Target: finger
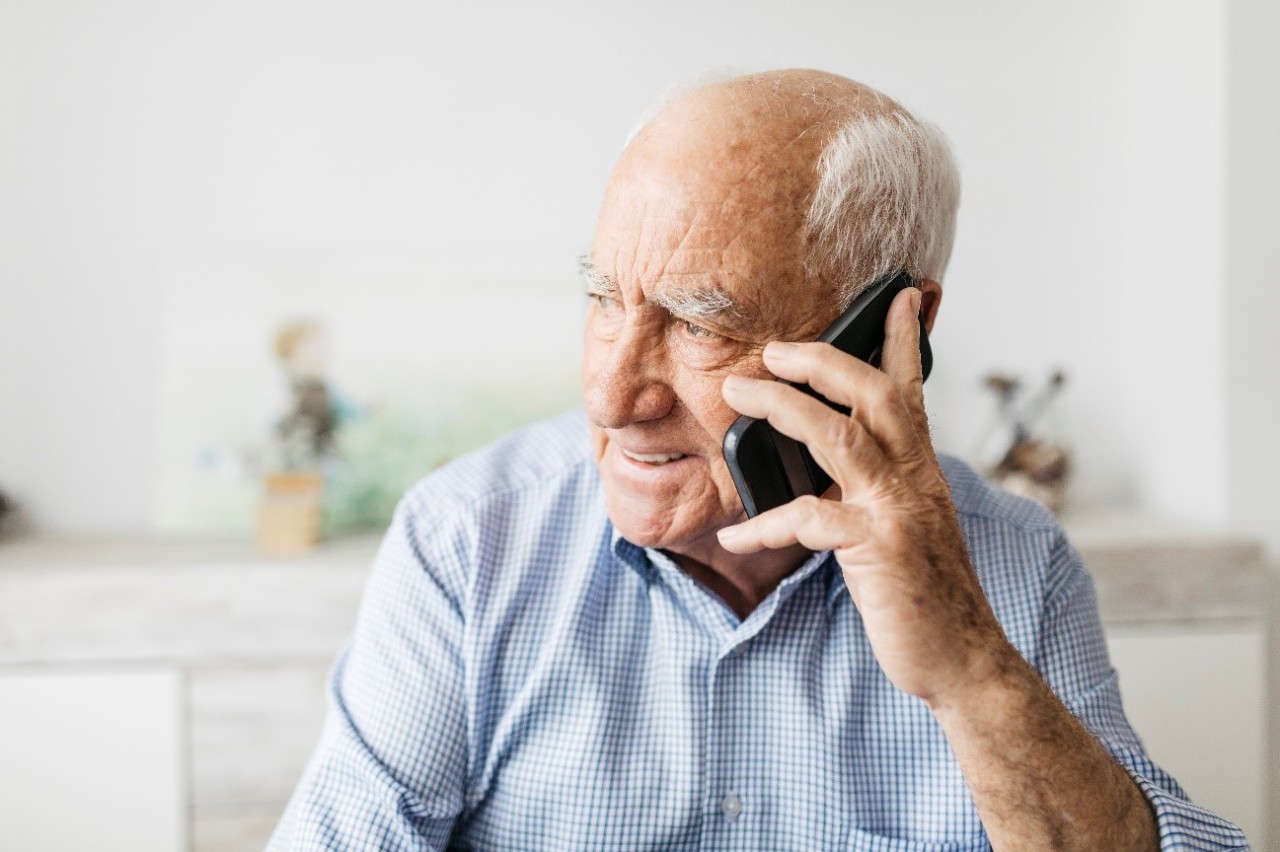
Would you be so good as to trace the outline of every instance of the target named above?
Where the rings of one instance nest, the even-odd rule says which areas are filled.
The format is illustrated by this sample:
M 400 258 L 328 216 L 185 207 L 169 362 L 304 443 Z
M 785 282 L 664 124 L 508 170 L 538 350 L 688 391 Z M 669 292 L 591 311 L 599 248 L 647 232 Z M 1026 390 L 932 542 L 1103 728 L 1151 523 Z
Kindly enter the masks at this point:
M 767 421 L 778 431 L 805 444 L 816 462 L 840 485 L 845 495 L 864 489 L 872 479 L 883 471 L 887 463 L 880 446 L 857 420 L 842 415 L 827 405 L 785 383 L 769 380 L 757 380 L 739 376 L 730 376 L 724 381 L 722 393 L 729 405 L 741 413 Z
M 765 364 L 774 374 L 791 381 L 807 384 L 833 402 L 850 408 L 851 414 L 875 439 L 886 455 L 897 458 L 914 451 L 918 442 L 918 434 L 912 411 L 904 403 L 902 393 L 891 377 L 827 343 L 770 343 L 764 350 Z
M 779 549 L 798 544 L 815 551 L 848 547 L 865 536 L 866 510 L 858 506 L 807 495 L 759 515 L 743 523 L 721 529 L 718 534 L 721 546 L 733 553 L 748 554 L 767 549 Z
M 894 299 L 886 318 L 885 337 L 882 359 L 882 369 L 899 384 L 905 385 L 921 379 L 920 337 L 919 314 L 922 295 L 918 289 L 913 287 L 902 290 Z
M 882 359 L 883 369 L 899 388 L 911 412 L 913 424 L 918 434 L 927 436 L 928 429 L 924 403 L 921 355 L 920 322 L 921 291 L 913 287 L 902 291 L 894 299 L 886 320 L 886 336 Z

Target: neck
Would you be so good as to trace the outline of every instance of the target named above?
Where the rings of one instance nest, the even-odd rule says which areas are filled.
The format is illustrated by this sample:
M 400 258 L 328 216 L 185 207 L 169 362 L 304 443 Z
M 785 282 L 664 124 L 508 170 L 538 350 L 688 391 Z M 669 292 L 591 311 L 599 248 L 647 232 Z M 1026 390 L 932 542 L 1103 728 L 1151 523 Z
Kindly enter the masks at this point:
M 767 550 L 754 554 L 743 555 L 730 553 L 716 543 L 704 551 L 690 550 L 686 552 L 666 551 L 683 571 L 721 599 L 741 619 L 745 619 L 778 585 L 783 579 L 795 571 L 813 552 L 800 545 L 778 550 Z

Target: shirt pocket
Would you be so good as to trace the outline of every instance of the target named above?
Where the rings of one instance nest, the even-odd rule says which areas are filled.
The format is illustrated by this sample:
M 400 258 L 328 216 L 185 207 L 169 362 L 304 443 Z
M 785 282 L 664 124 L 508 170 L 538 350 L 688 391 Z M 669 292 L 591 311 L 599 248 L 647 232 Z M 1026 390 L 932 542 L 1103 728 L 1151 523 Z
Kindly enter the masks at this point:
M 854 828 L 851 830 L 844 848 L 848 852 L 989 852 L 991 847 L 984 836 L 965 841 L 919 842 L 887 837 Z

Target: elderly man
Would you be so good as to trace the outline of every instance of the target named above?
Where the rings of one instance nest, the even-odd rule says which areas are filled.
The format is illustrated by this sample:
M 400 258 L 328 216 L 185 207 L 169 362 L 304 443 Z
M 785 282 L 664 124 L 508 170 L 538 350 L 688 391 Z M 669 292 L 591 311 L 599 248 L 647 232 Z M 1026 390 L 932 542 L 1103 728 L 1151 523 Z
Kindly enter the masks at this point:
M 1124 717 L 1101 635 L 1092 584 L 1060 530 L 1042 509 L 991 489 L 960 463 L 933 453 L 923 404 L 918 317 L 933 326 L 953 233 L 959 181 L 942 137 L 891 100 L 846 78 L 788 70 L 732 79 L 695 89 L 660 108 L 633 137 L 611 177 L 584 272 L 590 298 L 583 371 L 585 412 L 533 427 L 435 473 L 407 494 L 379 553 L 354 637 L 333 670 L 331 714 L 322 741 L 273 840 L 273 849 L 577 849 L 1128 850 L 1245 848 L 1238 830 L 1186 801 L 1175 783 L 1149 761 Z M 805 443 L 836 485 L 747 520 L 721 452 L 722 436 L 741 412 Z M 918 285 L 899 294 L 889 312 L 881 371 L 814 340 L 864 286 L 901 269 Z M 806 383 L 851 411 L 846 416 L 772 377 Z

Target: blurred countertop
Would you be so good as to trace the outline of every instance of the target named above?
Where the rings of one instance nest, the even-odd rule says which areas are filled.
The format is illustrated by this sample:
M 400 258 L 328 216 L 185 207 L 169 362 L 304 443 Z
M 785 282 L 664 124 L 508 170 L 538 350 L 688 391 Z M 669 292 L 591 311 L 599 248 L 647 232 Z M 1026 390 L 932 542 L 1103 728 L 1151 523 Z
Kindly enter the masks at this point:
M 366 577 L 380 540 L 378 536 L 331 541 L 302 556 L 280 557 L 262 554 L 249 542 L 30 538 L 0 543 L 0 664 L 160 661 L 188 665 L 331 658 L 351 631 Z M 1185 524 L 1117 510 L 1070 513 L 1062 521 L 1097 583 L 1101 613 L 1108 626 L 1249 621 L 1265 618 L 1268 569 L 1261 544 L 1245 535 L 1192 529 Z
M 304 555 L 288 557 L 264 555 L 250 542 L 59 539 L 35 538 L 0 544 L 0 664 L 107 661 L 206 664 L 331 658 L 351 631 L 366 576 L 377 549 L 379 537 L 331 541 Z

